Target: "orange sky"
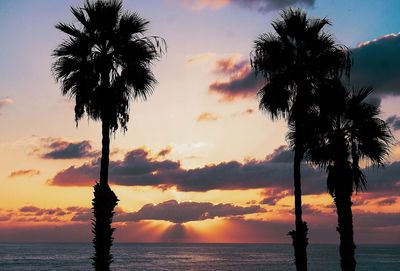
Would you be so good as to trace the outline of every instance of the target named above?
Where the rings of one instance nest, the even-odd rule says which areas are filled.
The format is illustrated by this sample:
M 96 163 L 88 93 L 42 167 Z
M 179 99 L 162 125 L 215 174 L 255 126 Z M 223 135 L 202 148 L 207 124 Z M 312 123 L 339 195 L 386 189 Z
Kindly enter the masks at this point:
M 293 210 L 291 153 L 284 147 L 287 127 L 284 121 L 273 122 L 259 110 L 256 92 L 263 80 L 253 78 L 248 59 L 253 40 L 261 33 L 271 30 L 270 22 L 279 16 L 275 6 L 267 11 L 233 1 L 153 1 L 125 1 L 125 7 L 137 11 L 151 21 L 149 33 L 163 36 L 168 44 L 168 54 L 153 67 L 158 83 L 150 100 L 133 102 L 127 133 L 116 133 L 111 142 L 110 182 L 120 200 L 116 220 L 116 241 L 121 242 L 146 242 L 169 241 L 194 242 L 291 242 L 287 234 L 293 227 Z M 68 6 L 80 4 L 78 0 L 61 1 L 42 1 L 36 4 L 8 1 L 0 3 L 0 34 L 7 37 L 0 51 L 0 121 L 2 129 L 0 135 L 0 242 L 90 241 L 90 205 L 93 185 L 98 175 L 97 161 L 101 145 L 100 124 L 83 119 L 76 128 L 73 113 L 74 103 L 62 95 L 50 72 L 51 52 L 65 37 L 53 27 L 59 21 L 72 22 Z M 369 190 L 354 197 L 354 221 L 357 243 L 400 243 L 399 196 L 400 148 L 396 144 L 388 160 L 386 169 L 368 170 Z M 365 50 L 377 50 L 387 42 L 400 42 L 398 18 L 392 11 L 397 2 L 375 3 L 376 7 L 357 7 L 361 2 L 347 3 L 340 1 L 332 6 L 317 0 L 314 6 L 302 6 L 313 15 L 332 18 L 333 27 L 329 29 L 339 41 L 349 47 L 361 58 Z M 310 224 L 310 241 L 315 243 L 338 242 L 335 209 L 331 198 L 326 192 L 325 173 L 304 164 L 303 173 L 305 219 Z M 393 62 L 386 66 L 393 78 L 370 76 L 367 67 L 355 68 L 356 80 L 376 79 L 377 97 L 381 103 L 383 120 L 395 115 L 400 129 L 399 95 L 400 60 L 397 56 L 383 56 Z M 348 11 L 347 17 L 360 18 L 359 24 L 350 29 L 342 20 L 342 10 Z M 369 27 L 371 15 L 376 23 L 375 28 Z M 393 134 L 398 138 L 398 129 Z

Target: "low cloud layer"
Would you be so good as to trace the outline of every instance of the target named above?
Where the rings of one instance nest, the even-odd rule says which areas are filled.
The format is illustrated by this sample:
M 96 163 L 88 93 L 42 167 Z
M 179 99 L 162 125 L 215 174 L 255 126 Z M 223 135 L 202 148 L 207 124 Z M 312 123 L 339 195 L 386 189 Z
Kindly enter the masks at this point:
M 75 159 L 90 158 L 99 156 L 99 151 L 93 151 L 90 142 L 86 140 L 78 142 L 69 142 L 61 139 L 47 138 L 42 139 L 43 146 L 39 149 L 35 150 L 35 152 L 40 152 L 40 156 L 45 159 Z
M 292 160 L 289 161 L 290 152 L 281 147 L 272 154 L 268 156 L 263 160 L 249 160 L 245 162 L 230 161 L 187 170 L 181 167 L 180 161 L 163 160 L 159 161 L 151 158 L 148 151 L 141 149 L 137 149 L 128 153 L 122 161 L 110 161 L 110 182 L 118 185 L 129 186 L 152 186 L 162 188 L 176 187 L 179 191 L 193 191 L 202 192 L 216 189 L 225 190 L 234 190 L 260 188 L 269 188 L 292 189 Z M 72 166 L 62 171 L 47 182 L 51 185 L 66 186 L 92 186 L 99 173 L 99 160 L 95 160 L 78 167 Z M 325 191 L 324 182 L 325 177 L 323 173 L 303 164 L 302 175 L 305 180 L 303 190 L 306 194 L 320 193 Z
M 157 204 L 146 204 L 136 212 L 126 212 L 120 208 L 115 208 L 116 214 L 114 218 L 114 222 L 135 222 L 151 220 L 154 221 L 166 221 L 178 224 L 194 221 L 200 221 L 217 218 L 222 218 L 237 217 L 252 214 L 261 213 L 266 210 L 258 205 L 242 206 L 238 206 L 230 204 L 215 204 L 208 202 L 178 202 L 174 199 Z M 46 222 L 56 223 L 61 222 L 79 222 L 88 223 L 93 219 L 92 208 L 74 206 L 63 208 L 42 208 L 32 205 L 27 205 L 15 210 L 0 210 L 0 222 L 13 220 L 15 222 L 31 222 L 35 223 Z
M 12 222 L 23 223 L 63 223 L 70 222 L 72 217 L 77 215 L 90 213 L 91 209 L 82 207 L 52 208 L 42 208 L 32 205 L 27 205 L 22 207 L 17 210 L 0 210 L 0 221 Z M 87 221 L 91 221 L 89 217 Z
M 178 202 L 174 200 L 170 200 L 155 205 L 147 204 L 135 212 L 127 212 L 117 207 L 114 222 L 117 229 L 115 237 L 118 242 L 267 242 L 286 243 L 290 242 L 287 232 L 293 228 L 293 213 L 292 206 L 283 207 L 276 211 L 266 210 L 257 205 L 236 206 L 232 204 L 215 204 L 207 202 Z M 72 206 L 64 208 L 43 208 L 31 205 L 27 205 L 15 210 L 0 209 L 0 242 L 81 242 L 90 240 L 90 223 L 93 215 L 90 207 Z M 389 197 L 382 200 L 376 201 L 379 207 L 376 212 L 363 211 L 360 206 L 353 208 L 353 217 L 357 243 L 399 243 L 400 216 L 392 206 L 399 199 L 395 197 Z M 310 240 L 314 243 L 337 243 L 338 235 L 336 231 L 337 215 L 332 205 L 320 204 L 303 204 L 303 214 L 310 227 Z M 220 219 L 219 223 L 212 230 L 213 235 L 208 231 L 199 230 L 197 223 L 189 224 L 185 223 L 204 221 L 208 219 Z M 281 218 L 277 218 L 274 214 L 278 214 Z M 173 223 L 169 225 L 162 221 Z M 259 214 L 254 216 L 247 215 Z
M 207 202 L 183 202 L 179 203 L 175 200 L 171 200 L 156 205 L 150 204 L 144 205 L 139 211 L 131 213 L 124 213 L 116 216 L 115 221 L 120 222 L 147 220 L 162 220 L 174 223 L 184 223 L 192 221 L 198 221 L 217 218 L 215 217 L 223 217 L 242 216 L 242 215 L 258 213 L 264 211 L 261 207 L 256 205 L 245 207 L 237 206 L 230 204 L 214 204 Z
M 160 232 L 154 225 L 147 221 L 133 222 L 118 225 L 115 235 L 115 242 L 223 242 L 288 243 L 292 240 L 287 236 L 287 232 L 293 229 L 293 221 L 270 221 L 250 219 L 239 217 L 225 218 L 218 228 L 212 229 L 213 234 L 197 231 L 192 227 L 187 227 L 183 224 L 172 225 Z M 55 226 L 51 224 L 17 225 L 6 222 L 0 224 L 0 242 L 90 242 L 92 237 L 90 229 L 90 222 L 62 224 Z M 395 213 L 354 213 L 355 237 L 357 243 L 377 244 L 381 243 L 398 244 L 400 240 L 399 230 L 400 224 L 400 216 Z M 309 223 L 309 237 L 311 243 L 338 243 L 338 235 L 336 231 L 337 219 L 336 214 L 314 216 L 319 218 L 319 223 Z
M 158 160 L 149 156 L 149 152 L 143 149 L 137 149 L 128 153 L 123 160 L 110 161 L 109 175 L 111 183 L 124 186 L 150 186 L 162 189 L 174 187 L 180 191 L 204 192 L 211 190 L 240 190 L 264 188 L 269 189 L 278 189 L 274 199 L 268 199 L 269 195 L 265 195 L 265 204 L 274 204 L 279 198 L 278 191 L 292 190 L 293 168 L 293 153 L 282 146 L 269 155 L 263 160 L 248 160 L 244 162 L 235 161 L 223 162 L 192 169 L 184 169 L 179 162 L 166 159 Z M 96 159 L 80 166 L 73 166 L 61 171 L 48 181 L 49 185 L 64 186 L 92 186 L 99 176 L 99 161 Z M 382 168 L 369 168 L 365 170 L 368 182 L 368 191 L 383 193 L 397 191 L 400 186 L 398 176 L 400 176 L 400 162 L 394 162 Z M 326 173 L 303 163 L 302 168 L 302 186 L 303 194 L 320 194 L 326 192 Z

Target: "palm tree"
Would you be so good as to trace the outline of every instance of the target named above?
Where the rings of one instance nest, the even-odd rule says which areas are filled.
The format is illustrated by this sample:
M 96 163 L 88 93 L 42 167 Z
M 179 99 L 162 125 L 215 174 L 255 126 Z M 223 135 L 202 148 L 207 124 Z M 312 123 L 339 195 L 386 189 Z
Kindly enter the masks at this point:
M 301 175 L 300 168 L 303 157 L 307 149 L 307 136 L 308 128 L 311 124 L 308 119 L 308 114 L 316 108 L 314 95 L 319 91 L 320 82 L 330 78 L 340 77 L 343 70 L 347 71 L 350 66 L 348 50 L 344 46 L 336 45 L 333 38 L 322 29 L 331 23 L 326 19 L 309 19 L 304 11 L 288 9 L 281 13 L 282 20 L 273 21 L 272 26 L 276 33 L 268 33 L 260 35 L 256 41 L 251 57 L 252 66 L 256 74 L 261 73 L 265 79 L 265 84 L 259 92 L 260 100 L 260 109 L 268 112 L 272 119 L 283 118 L 287 119 L 289 126 L 294 126 L 294 134 L 290 143 L 294 152 L 294 185 L 295 207 L 295 229 L 288 234 L 292 237 L 295 254 L 295 261 L 297 269 L 302 271 L 307 270 L 307 259 L 306 248 L 308 243 L 307 232 L 307 224 L 302 220 L 301 195 Z
M 322 93 L 320 101 L 321 107 L 318 125 L 313 129 L 317 139 L 309 149 L 308 154 L 311 161 L 326 169 L 328 174 L 327 181 L 328 191 L 333 198 L 336 206 L 338 218 L 338 225 L 337 230 L 340 236 L 340 245 L 341 267 L 343 271 L 354 271 L 356 266 L 355 255 L 355 247 L 353 236 L 352 202 L 351 198 L 354 190 L 358 191 L 364 189 L 366 185 L 366 178 L 359 164 L 360 160 L 365 160 L 376 166 L 382 166 L 389 152 L 389 148 L 393 141 L 391 131 L 384 121 L 379 118 L 380 111 L 379 106 L 367 103 L 365 99 L 374 91 L 371 87 L 348 90 L 343 87 L 340 81 L 331 86 L 337 90 L 334 94 L 333 91 Z
M 82 8 L 76 7 L 71 7 L 71 11 L 79 25 L 62 23 L 57 23 L 56 28 L 67 34 L 68 38 L 61 43 L 54 51 L 53 55 L 56 59 L 52 68 L 56 80 L 61 82 L 62 94 L 75 98 L 75 119 L 77 123 L 86 114 L 93 120 L 102 122 L 102 145 L 100 179 L 94 186 L 93 213 L 94 213 L 93 226 L 95 253 L 93 257 L 93 265 L 96 270 L 109 270 L 112 262 L 111 248 L 113 239 L 112 235 L 114 230 L 111 225 L 115 207 L 118 201 L 117 197 L 108 185 L 108 175 L 110 134 L 117 131 L 119 127 L 125 132 L 129 118 L 129 101 L 139 97 L 146 99 L 151 92 L 156 81 L 151 69 L 151 64 L 165 52 L 166 46 L 164 40 L 158 37 L 146 37 L 145 33 L 149 22 L 141 18 L 138 14 L 123 10 L 121 0 L 100 0 L 95 2 L 87 0 Z

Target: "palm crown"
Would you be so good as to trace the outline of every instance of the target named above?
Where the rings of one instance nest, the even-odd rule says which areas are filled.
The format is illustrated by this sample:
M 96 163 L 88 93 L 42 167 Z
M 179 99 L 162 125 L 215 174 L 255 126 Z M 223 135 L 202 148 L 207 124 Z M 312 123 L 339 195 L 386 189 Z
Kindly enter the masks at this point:
M 77 8 L 71 7 L 71 11 L 81 25 L 58 23 L 55 27 L 68 34 L 69 38 L 62 43 L 54 50 L 53 54 L 57 59 L 53 65 L 53 71 L 57 80 L 61 81 L 63 95 L 68 95 L 76 98 L 75 113 L 75 118 L 77 122 L 86 112 L 92 119 L 106 121 L 111 131 L 116 131 L 120 127 L 125 130 L 129 117 L 129 101 L 133 98 L 141 97 L 145 99 L 151 92 L 156 81 L 150 67 L 153 61 L 158 59 L 166 48 L 164 40 L 158 37 L 148 37 L 144 36 L 148 22 L 141 18 L 138 14 L 122 11 L 122 3 L 118 0 L 106 1 L 86 2 L 83 8 Z
M 359 165 L 360 160 L 369 161 L 373 165 L 382 166 L 390 150 L 389 147 L 393 141 L 393 137 L 390 129 L 385 122 L 379 118 L 380 110 L 378 106 L 367 102 L 366 99 L 374 90 L 370 87 L 348 90 L 342 87 L 338 89 L 336 97 L 325 97 L 323 103 L 319 121 L 314 134 L 318 135 L 319 141 L 312 143 L 314 147 L 309 149 L 309 156 L 312 161 L 328 169 L 328 190 L 333 196 L 339 185 L 354 186 L 355 190 L 363 189 L 366 184 L 366 179 Z M 341 163 L 341 170 L 347 168 L 351 177 L 352 183 L 348 184 L 340 184 L 335 176 L 335 171 L 334 166 L 336 164 Z
M 300 114 L 304 114 L 313 104 L 313 96 L 317 90 L 319 82 L 325 78 L 338 76 L 344 70 L 348 70 L 350 66 L 348 51 L 343 47 L 335 44 L 334 39 L 328 34 L 322 31 L 325 26 L 330 24 L 327 19 L 310 19 L 300 10 L 289 9 L 282 12 L 283 20 L 272 22 L 276 34 L 269 33 L 260 35 L 255 42 L 255 47 L 251 58 L 254 71 L 261 73 L 268 82 L 259 92 L 260 98 L 260 108 L 268 112 L 272 118 L 287 117 L 292 121 Z

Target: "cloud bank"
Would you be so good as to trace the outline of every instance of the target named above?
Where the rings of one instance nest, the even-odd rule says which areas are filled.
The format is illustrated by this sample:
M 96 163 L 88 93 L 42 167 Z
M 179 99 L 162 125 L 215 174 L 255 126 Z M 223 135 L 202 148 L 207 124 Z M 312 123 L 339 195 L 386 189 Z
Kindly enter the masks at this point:
M 275 199 L 267 199 L 272 195 L 266 195 L 265 204 L 275 204 L 280 198 L 279 191 L 292 191 L 292 169 L 293 153 L 284 146 L 282 146 L 262 160 L 231 161 L 208 165 L 192 169 L 183 169 L 179 161 L 173 161 L 168 159 L 158 160 L 149 156 L 149 151 L 142 149 L 136 149 L 128 152 L 123 160 L 110 161 L 109 176 L 111 184 L 125 186 L 150 186 L 162 189 L 175 188 L 180 191 L 189 192 L 202 192 L 214 190 L 276 189 Z M 52 179 L 48 180 L 48 185 L 63 186 L 92 186 L 99 176 L 99 160 L 95 159 L 80 166 L 72 166 L 57 173 Z M 368 183 L 367 191 L 383 193 L 399 191 L 400 183 L 400 161 L 395 161 L 380 169 L 368 168 L 365 171 Z M 305 163 L 302 166 L 302 186 L 303 194 L 320 194 L 326 192 L 326 173 Z
M 179 161 L 163 160 L 159 161 L 149 157 L 149 152 L 143 149 L 137 149 L 128 153 L 123 160 L 111 161 L 109 171 L 111 183 L 126 186 L 151 186 L 164 189 L 175 186 L 179 191 L 193 191 L 202 192 L 216 189 L 223 190 L 235 190 L 259 188 L 271 188 L 292 189 L 292 161 L 288 159 L 292 153 L 282 147 L 276 150 L 273 154 L 269 155 L 263 160 L 249 160 L 244 162 L 232 161 L 209 165 L 193 169 L 183 169 Z M 73 166 L 61 171 L 48 181 L 49 185 L 66 186 L 92 186 L 98 175 L 99 169 L 99 160 L 95 160 L 80 166 Z M 324 173 L 304 164 L 302 171 L 304 179 L 304 193 L 320 193 L 324 191 Z
M 351 84 L 357 86 L 365 86 L 372 85 L 375 89 L 374 94 L 381 97 L 392 95 L 400 95 L 400 33 L 395 34 L 389 34 L 370 41 L 360 43 L 357 47 L 352 49 L 352 52 L 354 63 L 351 74 Z
M 316 0 L 181 0 L 181 3 L 186 7 L 191 8 L 195 10 L 201 10 L 206 8 L 216 10 L 228 5 L 235 5 L 241 7 L 259 11 L 263 13 L 284 8 L 290 6 L 300 5 L 305 6 L 313 6 Z
M 209 219 L 213 219 L 217 217 L 227 217 L 240 216 L 248 214 L 258 213 L 264 211 L 264 209 L 256 205 L 245 207 L 237 206 L 230 204 L 214 204 L 207 202 L 183 202 L 179 203 L 175 200 L 170 200 L 156 205 L 150 204 L 144 205 L 141 209 L 136 212 L 128 213 L 124 213 L 116 216 L 115 221 L 122 222 L 146 220 L 162 220 L 180 224 L 192 221 L 200 221 Z
M 395 96 L 400 95 L 400 33 L 384 35 L 373 40 L 361 43 L 356 47 L 351 49 L 353 60 L 353 65 L 349 85 L 357 87 L 362 86 L 373 86 L 375 90 L 370 102 L 380 103 L 381 98 L 388 96 Z M 214 72 L 225 78 L 212 82 L 209 87 L 209 92 L 219 94 L 224 101 L 232 101 L 243 98 L 255 98 L 258 90 L 260 89 L 263 82 L 261 76 L 256 77 L 252 71 L 249 63 L 243 60 L 232 57 L 218 60 L 215 62 Z

